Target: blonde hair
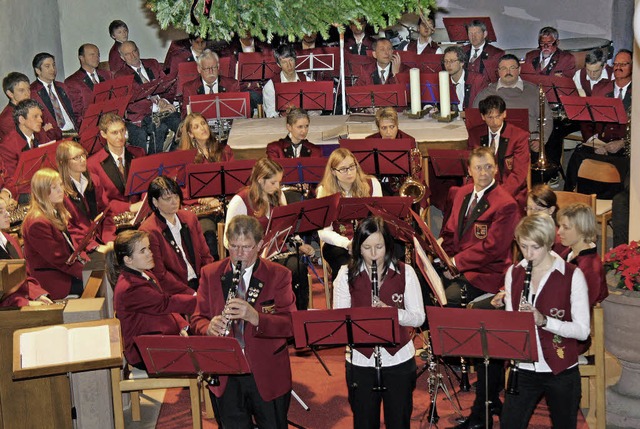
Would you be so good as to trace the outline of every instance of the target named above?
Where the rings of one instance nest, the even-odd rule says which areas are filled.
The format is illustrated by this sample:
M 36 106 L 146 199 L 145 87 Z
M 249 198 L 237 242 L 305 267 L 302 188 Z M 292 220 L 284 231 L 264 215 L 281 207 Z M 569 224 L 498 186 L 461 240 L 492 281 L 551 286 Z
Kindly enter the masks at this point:
M 30 219 L 44 217 L 54 225 L 59 231 L 66 231 L 70 214 L 67 210 L 62 202 L 54 204 L 50 201 L 51 187 L 57 183 L 63 184 L 59 172 L 49 168 L 44 168 L 37 171 L 32 178 L 31 183 L 31 196 L 30 207 L 25 217 L 25 221 L 23 225 Z
M 575 203 L 560 209 L 557 215 L 557 218 L 560 223 L 563 216 L 573 225 L 586 243 L 590 243 L 596 241 L 597 231 L 595 216 L 591 207 L 583 203 Z
M 382 121 L 388 120 L 393 122 L 397 127 L 399 123 L 398 113 L 395 108 L 391 107 L 385 107 L 377 110 L 375 116 L 375 122 L 377 127 L 379 128 Z
M 259 181 L 264 179 L 267 180 L 272 178 L 283 171 L 282 167 L 275 161 L 265 157 L 258 160 L 254 166 L 250 177 L 249 194 L 249 200 L 254 212 L 254 216 L 259 217 L 264 216 L 270 208 L 280 206 L 281 190 L 279 189 L 272 195 L 267 195 Z
M 81 150 L 83 155 L 87 156 L 86 150 L 78 143 L 72 140 L 65 140 L 59 144 L 56 150 L 56 163 L 61 177 L 64 190 L 66 194 L 74 198 L 78 196 L 72 181 L 69 166 L 69 162 L 71 159 L 71 153 L 73 149 Z M 83 174 L 88 180 L 88 189 L 92 188 L 92 182 L 89 174 L 85 171 Z
M 336 193 L 340 193 L 344 196 L 344 191 L 340 185 L 337 176 L 333 173 L 335 168 L 343 161 L 348 158 L 352 158 L 356 167 L 356 178 L 351 188 L 351 197 L 369 197 L 371 190 L 369 183 L 371 176 L 365 174 L 352 152 L 345 148 L 338 148 L 332 152 L 327 162 L 323 178 L 319 185 L 322 186 L 325 195 L 332 195 Z
M 206 118 L 201 113 L 193 112 L 186 116 L 180 128 L 180 137 L 179 150 L 199 149 L 197 141 L 188 134 L 195 119 L 202 119 L 207 123 Z M 208 153 L 208 159 L 198 150 L 194 163 L 213 162 L 219 162 L 223 153 L 223 146 L 219 141 L 214 134 L 210 132 L 207 140 L 204 145 Z
M 521 240 L 530 240 L 540 246 L 545 247 L 548 251 L 552 248 L 555 241 L 556 233 L 556 228 L 555 223 L 552 217 L 545 213 L 539 212 L 523 217 L 515 228 L 515 238 L 519 245 Z

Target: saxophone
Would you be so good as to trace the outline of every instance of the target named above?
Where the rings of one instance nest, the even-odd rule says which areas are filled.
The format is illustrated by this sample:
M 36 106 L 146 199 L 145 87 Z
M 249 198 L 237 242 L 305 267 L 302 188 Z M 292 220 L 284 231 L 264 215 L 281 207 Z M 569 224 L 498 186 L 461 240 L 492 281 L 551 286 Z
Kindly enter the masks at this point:
M 408 196 L 413 198 L 413 204 L 420 202 L 424 198 L 426 191 L 426 186 L 419 181 L 419 174 L 422 169 L 422 154 L 418 148 L 414 146 L 411 150 L 409 155 L 410 159 L 410 174 L 398 190 L 400 196 Z
M 230 303 L 230 301 L 236 297 L 238 289 L 240 282 L 240 277 L 242 273 L 242 261 L 237 261 L 234 271 L 232 281 L 232 286 L 228 293 L 223 312 L 226 319 L 226 310 Z M 232 319 L 227 318 L 227 324 L 224 332 L 224 336 L 229 336 L 231 329 L 233 321 Z

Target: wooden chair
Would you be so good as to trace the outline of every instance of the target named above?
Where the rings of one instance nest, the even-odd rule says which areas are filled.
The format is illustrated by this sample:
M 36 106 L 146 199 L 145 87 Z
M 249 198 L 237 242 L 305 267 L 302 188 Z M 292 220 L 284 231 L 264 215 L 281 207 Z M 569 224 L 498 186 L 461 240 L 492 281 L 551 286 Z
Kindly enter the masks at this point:
M 595 407 L 596 429 L 605 429 L 606 425 L 606 404 L 605 391 L 606 387 L 605 370 L 604 324 L 603 319 L 604 319 L 602 307 L 598 304 L 593 310 L 592 315 L 592 327 L 591 334 L 592 344 L 590 350 L 592 360 L 585 364 L 580 364 L 579 367 L 581 378 L 582 389 L 581 408 L 589 408 L 590 398 L 591 391 L 595 393 Z
M 595 214 L 597 206 L 597 199 L 596 194 L 584 194 L 576 192 L 564 191 L 554 191 L 557 198 L 557 204 L 559 208 L 563 208 L 569 205 L 577 203 L 582 203 L 590 206 Z
M 188 387 L 190 392 L 192 419 L 194 429 L 202 429 L 202 424 L 200 394 L 199 389 L 199 384 L 196 378 L 150 378 L 142 370 L 128 371 L 127 378 L 121 379 L 121 368 L 113 368 L 111 372 L 112 394 L 113 398 L 115 429 L 125 429 L 124 420 L 122 394 L 126 392 L 130 392 L 131 398 L 132 421 L 140 421 L 141 417 L 140 408 L 140 392 L 144 390 L 163 389 L 179 387 Z
M 578 178 L 581 178 L 603 183 L 616 184 L 621 182 L 620 173 L 614 165 L 606 162 L 589 159 L 585 159 L 581 164 L 578 171 Z M 603 260 L 607 250 L 606 248 L 607 228 L 608 223 L 611 219 L 612 213 L 612 200 L 597 199 L 595 213 L 597 221 L 601 224 L 601 256 Z
M 220 260 L 224 259 L 226 257 L 226 253 L 227 251 L 224 245 L 225 222 L 218 222 L 217 226 L 218 248 L 218 253 Z

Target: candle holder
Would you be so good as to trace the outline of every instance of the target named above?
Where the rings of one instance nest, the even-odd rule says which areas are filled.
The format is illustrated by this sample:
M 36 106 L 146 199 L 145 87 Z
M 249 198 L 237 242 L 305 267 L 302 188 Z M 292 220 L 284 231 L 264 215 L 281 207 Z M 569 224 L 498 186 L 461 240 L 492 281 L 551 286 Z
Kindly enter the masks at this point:
M 453 111 L 447 116 L 441 116 L 439 110 L 437 110 L 431 113 L 431 117 L 439 122 L 451 122 L 456 118 L 458 117 L 459 113 L 458 111 Z
M 414 114 L 409 111 L 404 112 L 407 117 L 411 119 L 421 119 L 428 115 L 431 111 L 431 109 L 423 109 L 425 110 L 420 110 L 418 113 Z

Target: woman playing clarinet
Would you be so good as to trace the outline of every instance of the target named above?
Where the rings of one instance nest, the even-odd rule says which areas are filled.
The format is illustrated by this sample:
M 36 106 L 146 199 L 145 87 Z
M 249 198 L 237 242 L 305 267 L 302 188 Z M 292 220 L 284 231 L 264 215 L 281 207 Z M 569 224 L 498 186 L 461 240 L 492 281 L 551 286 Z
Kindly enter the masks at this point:
M 503 296 L 507 311 L 528 311 L 533 313 L 538 347 L 538 360 L 534 363 L 519 363 L 519 394 L 506 394 L 501 419 L 501 429 L 525 429 L 538 402 L 544 396 L 549 407 L 553 427 L 565 429 L 576 428 L 578 410 L 581 394 L 580 376 L 578 366 L 578 341 L 584 340 L 589 336 L 590 328 L 589 303 L 586 280 L 580 269 L 566 262 L 552 250 L 556 232 L 554 221 L 549 215 L 540 213 L 524 217 L 515 229 L 515 237 L 525 259 L 508 269 L 505 280 L 505 291 L 496 295 L 495 302 L 499 302 Z
M 412 393 L 416 385 L 416 374 L 415 351 L 411 336 L 412 328 L 421 326 L 426 317 L 418 278 L 412 267 L 397 260 L 393 254 L 394 238 L 381 217 L 370 217 L 359 223 L 353 238 L 353 256 L 348 265 L 341 267 L 334 282 L 333 308 L 368 307 L 397 307 L 401 329 L 398 347 L 357 348 L 347 353 L 346 376 L 350 404 L 353 414 L 354 428 L 376 429 L 380 427 L 380 403 L 383 403 L 385 428 L 409 428 L 412 409 Z

